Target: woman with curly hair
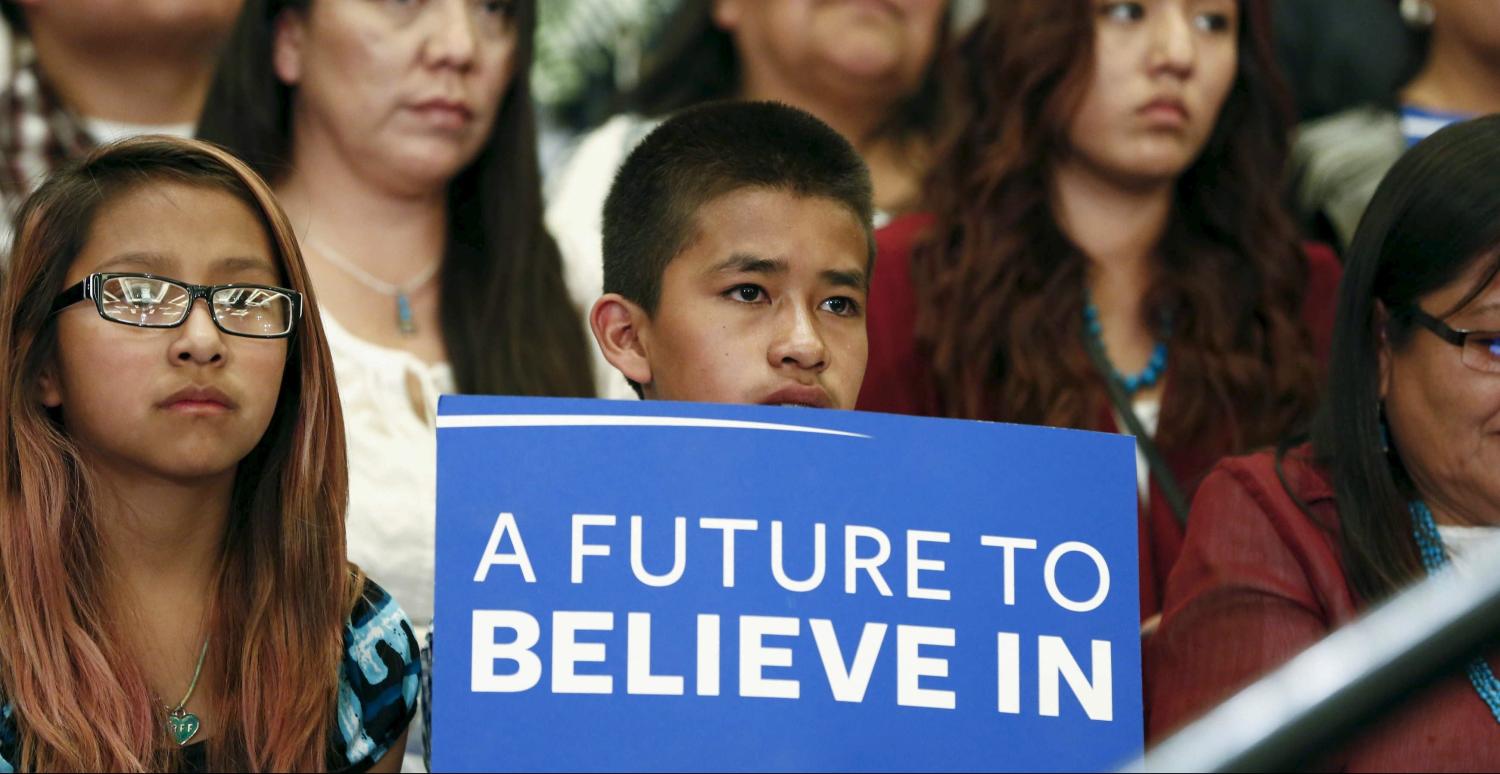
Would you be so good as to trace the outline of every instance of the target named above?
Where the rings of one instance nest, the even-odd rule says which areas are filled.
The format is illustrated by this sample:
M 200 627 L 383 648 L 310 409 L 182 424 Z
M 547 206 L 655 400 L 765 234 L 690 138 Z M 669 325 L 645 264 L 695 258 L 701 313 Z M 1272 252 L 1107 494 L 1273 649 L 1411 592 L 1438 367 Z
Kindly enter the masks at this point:
M 985 18 L 957 49 L 955 106 L 964 106 L 937 152 L 927 194 L 928 221 L 885 238 L 870 300 L 870 357 L 861 408 L 1133 433 L 1140 441 L 1141 618 L 1150 619 L 1160 608 L 1160 590 L 1180 548 L 1187 504 L 1197 481 L 1220 456 L 1275 441 L 1304 422 L 1314 404 L 1339 268 L 1329 252 L 1304 253 L 1280 200 L 1290 118 L 1272 60 L 1267 3 L 1257 0 L 1070 0 L 992 0 Z

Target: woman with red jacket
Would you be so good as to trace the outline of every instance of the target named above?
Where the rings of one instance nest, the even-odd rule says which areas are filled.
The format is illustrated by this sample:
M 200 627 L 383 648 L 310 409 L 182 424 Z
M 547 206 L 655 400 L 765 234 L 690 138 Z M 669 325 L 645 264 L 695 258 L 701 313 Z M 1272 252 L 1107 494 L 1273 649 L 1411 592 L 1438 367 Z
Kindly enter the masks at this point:
M 1168 583 L 1164 619 L 1147 648 L 1149 736 L 1158 737 L 1201 713 L 1242 685 L 1278 665 L 1404 585 L 1447 566 L 1464 576 L 1478 544 L 1500 533 L 1500 288 L 1500 115 L 1442 129 L 1403 156 L 1379 187 L 1348 253 L 1336 322 L 1328 392 L 1308 446 L 1226 460 L 1205 480 L 1193 505 L 1183 554 Z M 1466 670 L 1417 695 L 1328 762 L 1344 770 L 1493 770 L 1500 761 L 1500 689 L 1493 655 L 1473 660 Z
M 1273 442 L 1307 420 L 1315 404 L 1321 345 L 1329 323 L 1339 267 L 1328 251 L 1305 255 L 1280 199 L 1289 121 L 1269 43 L 1268 7 L 1263 0 L 1152 0 L 1145 2 L 999 0 L 958 50 L 955 130 L 938 149 L 929 188 L 927 215 L 893 224 L 883 235 L 869 306 L 870 357 L 860 408 L 1129 432 L 1159 452 L 1159 465 L 1140 460 L 1141 615 L 1147 621 L 1159 610 L 1161 587 L 1180 549 L 1183 519 L 1195 484 L 1218 457 Z

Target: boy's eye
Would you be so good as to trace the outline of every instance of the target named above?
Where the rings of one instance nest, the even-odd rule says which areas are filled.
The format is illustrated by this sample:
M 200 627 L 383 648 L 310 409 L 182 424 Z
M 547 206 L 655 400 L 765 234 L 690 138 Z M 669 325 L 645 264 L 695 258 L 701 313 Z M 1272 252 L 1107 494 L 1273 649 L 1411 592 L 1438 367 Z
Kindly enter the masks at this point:
M 829 298 L 822 302 L 821 308 L 834 314 L 840 316 L 853 316 L 858 314 L 860 308 L 858 303 L 852 299 L 847 297 L 840 296 Z
M 766 294 L 763 288 L 757 285 L 749 284 L 742 284 L 731 288 L 727 293 L 728 297 L 733 300 L 745 303 L 756 303 L 764 300 Z

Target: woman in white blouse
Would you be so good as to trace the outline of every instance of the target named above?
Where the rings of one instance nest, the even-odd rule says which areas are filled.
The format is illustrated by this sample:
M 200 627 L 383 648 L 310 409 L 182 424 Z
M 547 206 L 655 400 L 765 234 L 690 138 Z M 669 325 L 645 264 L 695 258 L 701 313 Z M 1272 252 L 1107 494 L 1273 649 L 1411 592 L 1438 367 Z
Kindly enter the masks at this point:
M 526 74 L 530 63 L 536 0 L 249 0 L 227 47 L 201 123 L 200 135 L 230 147 L 270 180 L 299 233 L 333 352 L 349 440 L 350 496 L 348 526 L 350 558 L 378 577 L 424 630 L 432 615 L 435 478 L 434 414 L 438 395 L 452 392 L 580 396 L 593 392 L 584 332 L 569 302 L 555 245 L 543 226 L 534 123 Z

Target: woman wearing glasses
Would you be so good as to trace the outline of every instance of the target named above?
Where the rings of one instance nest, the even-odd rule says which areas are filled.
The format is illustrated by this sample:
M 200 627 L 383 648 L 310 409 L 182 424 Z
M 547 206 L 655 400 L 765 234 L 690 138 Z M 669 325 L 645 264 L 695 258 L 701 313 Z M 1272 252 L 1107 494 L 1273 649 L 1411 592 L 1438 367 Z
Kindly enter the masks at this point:
M 263 181 L 223 151 L 192 141 L 146 137 L 105 148 L 54 174 L 22 207 L 8 278 L 0 297 L 0 608 L 0 770 L 397 770 L 420 676 L 416 639 L 401 608 L 345 558 L 343 516 L 347 490 L 341 416 L 330 359 L 291 228 Z
M 528 75 L 536 0 L 248 0 L 227 47 L 200 126 L 200 136 L 227 146 L 269 180 L 296 226 L 321 303 L 347 423 L 350 465 L 349 558 L 377 575 L 408 608 L 420 634 L 431 622 L 434 577 L 435 415 L 437 397 L 445 393 L 579 396 L 593 393 L 585 331 L 569 300 L 556 247 L 544 228 Z
M 1205 481 L 1194 504 L 1183 554 L 1168 584 L 1163 625 L 1147 647 L 1151 735 L 1170 731 L 1407 584 L 1449 565 L 1460 575 L 1468 572 L 1476 548 L 1500 530 L 1500 291 L 1500 116 L 1444 128 L 1403 156 L 1381 184 L 1351 243 L 1340 293 L 1329 388 L 1309 445 L 1224 461 Z M 1340 770 L 1489 770 L 1500 760 L 1500 691 L 1493 654 L 1408 702 L 1328 764 Z

